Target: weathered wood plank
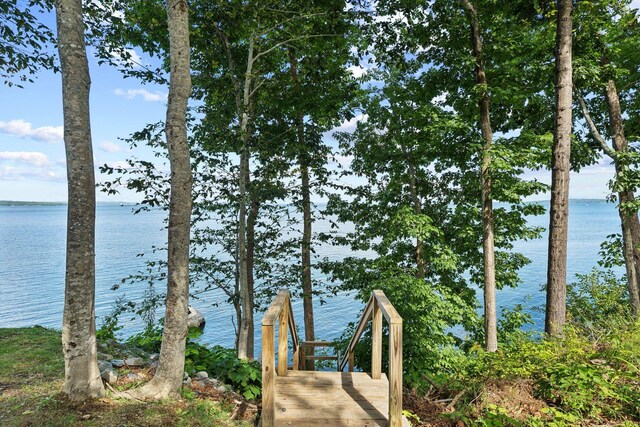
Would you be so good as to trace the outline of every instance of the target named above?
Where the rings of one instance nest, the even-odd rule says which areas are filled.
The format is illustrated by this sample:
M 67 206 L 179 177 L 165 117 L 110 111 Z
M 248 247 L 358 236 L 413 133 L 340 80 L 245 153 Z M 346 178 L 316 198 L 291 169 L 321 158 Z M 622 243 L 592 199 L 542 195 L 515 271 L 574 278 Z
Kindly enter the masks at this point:
M 332 347 L 336 345 L 336 343 L 332 341 L 302 341 L 301 344 L 302 346 L 319 347 Z
M 374 300 L 372 316 L 372 348 L 371 371 L 371 375 L 373 379 L 379 379 L 381 375 L 382 353 L 382 312 L 377 300 Z
M 262 326 L 270 326 L 275 325 L 276 320 L 278 320 L 287 298 L 290 292 L 284 289 L 279 291 L 279 292 L 265 313 L 262 320 Z
M 276 396 L 275 371 L 274 326 L 262 326 L 262 427 L 275 427 L 275 406 Z
M 390 324 L 398 323 L 402 323 L 402 319 L 397 311 L 390 302 L 384 293 L 380 290 L 374 290 L 372 295 L 377 301 L 385 317 Z
M 365 307 L 360 320 L 352 338 L 347 348 L 347 351 L 342 361 L 340 362 L 338 370 L 342 371 L 352 355 L 355 346 L 359 340 L 367 325 L 368 321 L 371 317 L 373 309 L 373 296 L 372 296 Z
M 402 348 L 402 323 L 389 324 L 389 423 L 390 427 L 401 427 L 402 423 L 402 379 L 403 371 Z
M 277 371 L 279 376 L 283 377 L 287 375 L 288 347 L 288 320 L 289 314 L 288 312 L 289 308 L 286 304 L 280 314 L 280 318 L 278 336 L 278 366 Z

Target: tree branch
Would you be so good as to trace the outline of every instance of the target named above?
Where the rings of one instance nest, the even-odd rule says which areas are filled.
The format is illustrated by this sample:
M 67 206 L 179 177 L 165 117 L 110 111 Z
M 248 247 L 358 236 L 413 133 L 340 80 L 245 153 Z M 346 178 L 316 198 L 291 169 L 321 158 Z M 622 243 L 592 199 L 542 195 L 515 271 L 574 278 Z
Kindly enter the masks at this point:
M 606 142 L 597 129 L 588 111 L 586 103 L 584 99 L 581 95 L 577 94 L 577 97 L 581 106 L 582 112 L 589 126 L 590 132 L 596 141 L 600 144 L 601 148 L 604 152 L 606 154 L 613 159 L 616 159 L 617 155 L 614 149 L 608 146 Z
M 308 35 L 291 38 L 275 44 L 275 45 L 268 49 L 257 54 L 253 58 L 254 62 L 260 57 L 265 55 L 276 49 L 281 46 L 285 45 L 288 43 L 300 40 L 319 37 L 327 37 L 336 36 L 336 34 L 319 34 L 315 35 Z

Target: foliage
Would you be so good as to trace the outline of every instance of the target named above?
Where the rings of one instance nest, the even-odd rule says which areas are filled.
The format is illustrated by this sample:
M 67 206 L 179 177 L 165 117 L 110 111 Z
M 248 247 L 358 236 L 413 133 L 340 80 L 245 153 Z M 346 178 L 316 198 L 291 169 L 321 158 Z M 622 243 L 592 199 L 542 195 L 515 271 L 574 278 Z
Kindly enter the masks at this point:
M 198 371 L 206 371 L 210 376 L 218 379 L 224 383 L 230 385 L 247 399 L 252 400 L 258 398 L 261 393 L 261 369 L 258 362 L 238 359 L 235 350 L 218 346 L 208 347 L 194 341 L 202 334 L 198 328 L 191 328 L 188 335 L 185 352 L 185 372 L 192 374 Z M 127 339 L 127 344 L 140 348 L 151 353 L 159 352 L 162 341 L 163 330 L 161 326 L 155 326 Z
M 605 339 L 607 334 L 614 330 L 619 326 L 623 328 L 631 317 L 627 286 L 624 277 L 618 277 L 610 270 L 601 270 L 594 268 L 589 274 L 577 274 L 577 281 L 567 285 L 567 309 L 570 316 L 570 321 L 580 330 L 594 340 Z
M 40 21 L 38 16 L 52 9 L 52 0 L 30 0 L 22 2 L 10 1 L 0 2 L 0 49 L 0 77 L 5 85 L 21 87 L 26 82 L 33 82 L 34 75 L 41 69 L 58 70 L 54 54 L 51 49 L 55 43 L 55 37 L 51 29 Z
M 261 396 L 261 367 L 257 362 L 238 358 L 234 349 L 229 349 L 218 346 L 214 346 L 210 348 L 196 343 L 189 342 L 186 349 L 185 372 L 194 372 L 204 370 L 211 376 L 217 378 L 224 383 L 229 384 L 247 399 L 252 400 Z
M 486 383 L 500 381 L 515 382 L 533 381 L 535 397 L 546 405 L 539 417 L 511 419 L 514 414 L 489 402 L 478 410 L 470 407 L 459 408 L 451 417 L 476 425 L 544 425 L 571 426 L 587 419 L 591 420 L 640 421 L 637 404 L 640 394 L 640 385 L 637 381 L 640 363 L 640 352 L 637 347 L 640 337 L 640 322 L 633 321 L 626 302 L 625 285 L 609 271 L 593 270 L 590 274 L 578 276 L 578 280 L 569 287 L 568 310 L 571 315 L 571 321 L 562 338 L 541 338 L 521 333 L 509 334 L 496 353 L 487 353 L 479 346 L 472 346 L 465 355 L 457 354 L 458 370 L 443 378 L 433 377 L 442 384 L 462 388 L 470 401 L 477 399 L 480 394 L 468 393 L 474 389 L 482 390 Z

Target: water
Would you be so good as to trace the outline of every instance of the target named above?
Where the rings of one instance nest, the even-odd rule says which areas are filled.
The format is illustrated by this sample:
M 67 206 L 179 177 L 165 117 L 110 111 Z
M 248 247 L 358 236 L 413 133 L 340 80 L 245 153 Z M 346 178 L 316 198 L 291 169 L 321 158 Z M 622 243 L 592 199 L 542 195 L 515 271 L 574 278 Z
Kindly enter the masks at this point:
M 37 324 L 60 329 L 64 296 L 64 281 L 66 205 L 34 205 L 30 206 L 0 206 L 0 327 L 23 327 Z M 117 296 L 124 294 L 131 299 L 141 298 L 145 286 L 134 288 L 123 285 L 116 293 L 110 289 L 124 277 L 143 269 L 145 258 L 137 255 L 144 253 L 154 260 L 149 248 L 153 245 L 162 246 L 167 236 L 163 228 L 164 212 L 158 211 L 132 215 L 131 207 L 114 204 L 101 204 L 97 209 L 96 242 L 96 315 L 101 317 L 109 313 Z M 596 263 L 600 243 L 610 234 L 619 232 L 619 220 L 614 205 L 598 200 L 573 200 L 570 204 L 570 222 L 568 252 L 568 276 L 571 281 L 577 273 L 587 273 Z M 498 292 L 498 305 L 509 307 L 519 303 L 528 308 L 544 305 L 544 295 L 540 288 L 546 279 L 547 233 L 541 239 L 516 243 L 516 249 L 531 259 L 532 263 L 521 271 L 522 285 L 516 289 L 508 288 Z M 191 303 L 202 312 L 208 321 L 201 342 L 231 347 L 234 343 L 233 310 L 220 291 L 211 291 Z M 354 301 L 348 294 L 340 294 L 321 305 L 315 301 L 316 334 L 319 339 L 333 339 L 341 334 L 348 322 L 355 321 L 362 304 Z M 335 259 L 352 253 L 346 248 L 320 247 L 317 252 L 321 256 L 329 256 Z M 293 303 L 297 325 L 303 325 L 301 301 Z M 546 215 L 529 219 L 532 225 L 547 227 L 549 219 Z M 536 329 L 543 326 L 542 312 L 533 312 Z M 141 329 L 141 323 L 127 323 L 127 333 Z M 317 224 L 316 229 L 328 228 L 328 224 Z M 259 332 L 255 342 L 259 349 Z M 262 318 L 259 313 L 256 317 L 257 322 Z

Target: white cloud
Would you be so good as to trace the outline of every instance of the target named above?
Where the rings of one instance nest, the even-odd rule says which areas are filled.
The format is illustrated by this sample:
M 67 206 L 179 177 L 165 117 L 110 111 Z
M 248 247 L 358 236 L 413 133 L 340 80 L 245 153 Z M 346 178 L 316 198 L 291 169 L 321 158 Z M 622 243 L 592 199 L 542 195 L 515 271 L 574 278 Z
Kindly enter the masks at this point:
M 26 163 L 33 166 L 39 167 L 43 167 L 48 166 L 51 164 L 48 158 L 44 153 L 38 152 L 17 152 L 5 151 L 0 153 L 0 160 L 11 161 L 17 163 Z
M 46 126 L 34 128 L 32 124 L 22 119 L 7 121 L 0 121 L 0 132 L 10 135 L 17 136 L 21 138 L 28 138 L 49 143 L 58 143 L 63 141 L 64 131 L 63 126 Z
M 103 151 L 110 153 L 120 152 L 123 151 L 122 147 L 118 144 L 109 141 L 105 141 L 99 144 L 99 148 Z
M 353 65 L 347 68 L 352 74 L 355 78 L 358 78 L 364 75 L 367 71 L 368 70 L 360 65 Z
M 352 155 L 345 156 L 343 155 L 335 155 L 330 157 L 330 159 L 341 165 L 344 169 L 350 167 L 351 163 L 353 162 L 354 156 Z
M 133 49 L 125 49 L 124 53 L 117 51 L 112 51 L 111 54 L 117 64 L 122 65 L 126 65 L 135 68 L 140 68 L 142 64 L 142 59 L 138 53 Z
M 167 99 L 167 94 L 159 91 L 151 92 L 144 89 L 129 89 L 125 90 L 118 88 L 113 92 L 118 96 L 122 96 L 130 100 L 134 99 L 140 95 L 145 101 L 150 102 L 165 102 Z
M 66 180 L 66 173 L 63 171 L 56 171 L 48 169 L 36 168 L 24 168 L 9 166 L 2 166 L 0 169 L 0 179 L 8 181 L 29 181 L 33 180 L 42 181 L 49 181 L 62 182 Z
M 368 117 L 367 115 L 359 114 L 351 119 L 351 120 L 343 122 L 339 127 L 335 128 L 332 132 L 352 132 L 354 131 L 356 127 L 358 122 L 362 121 L 366 121 Z
M 118 168 L 127 169 L 131 169 L 131 167 L 129 163 L 123 160 L 119 161 L 108 162 L 106 163 L 107 165 L 108 166 L 115 169 Z
M 45 154 L 40 152 L 17 152 L 5 151 L 0 153 L 0 180 L 11 181 L 54 181 L 61 182 L 66 179 L 66 174 L 65 169 L 53 164 Z

